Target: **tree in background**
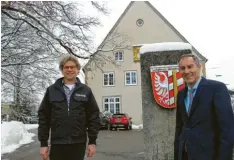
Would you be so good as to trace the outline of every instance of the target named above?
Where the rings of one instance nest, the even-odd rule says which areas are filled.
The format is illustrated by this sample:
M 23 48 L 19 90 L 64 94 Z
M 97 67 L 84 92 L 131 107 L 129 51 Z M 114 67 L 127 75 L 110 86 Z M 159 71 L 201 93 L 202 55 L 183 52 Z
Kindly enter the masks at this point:
M 115 33 L 112 37 L 108 37 L 107 43 L 103 44 L 96 48 L 93 43 L 95 26 L 97 27 L 101 25 L 99 17 L 102 14 L 107 15 L 108 11 L 105 3 L 95 2 L 92 1 L 86 2 L 32 1 L 1 1 L 1 34 L 1 57 L 2 101 L 10 100 L 14 102 L 14 106 L 21 106 L 27 96 L 19 96 L 26 93 L 30 97 L 37 97 L 38 94 L 42 93 L 47 86 L 52 83 L 59 73 L 57 65 L 58 59 L 64 54 L 70 54 L 75 56 L 81 60 L 86 60 L 86 62 L 91 59 L 95 66 L 101 69 L 103 63 L 109 62 L 115 63 L 112 59 L 104 54 L 96 54 L 100 52 L 104 53 L 128 47 L 128 39 L 123 35 L 119 33 Z M 90 10 L 90 6 L 94 7 L 93 14 L 86 14 L 88 6 Z M 112 46 L 110 50 L 103 50 L 108 45 Z M 115 39 L 121 39 L 121 41 L 117 40 Z

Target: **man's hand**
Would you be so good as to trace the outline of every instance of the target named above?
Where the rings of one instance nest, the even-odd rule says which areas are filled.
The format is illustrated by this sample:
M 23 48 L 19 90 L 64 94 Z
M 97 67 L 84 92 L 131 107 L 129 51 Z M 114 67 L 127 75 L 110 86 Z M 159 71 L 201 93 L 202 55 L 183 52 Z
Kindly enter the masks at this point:
M 90 144 L 89 146 L 88 144 L 87 151 L 87 157 L 92 157 L 95 153 L 96 155 L 96 146 L 92 144 Z
M 49 147 L 41 147 L 40 150 L 40 154 L 43 159 L 43 160 L 47 160 L 48 159 L 49 151 Z

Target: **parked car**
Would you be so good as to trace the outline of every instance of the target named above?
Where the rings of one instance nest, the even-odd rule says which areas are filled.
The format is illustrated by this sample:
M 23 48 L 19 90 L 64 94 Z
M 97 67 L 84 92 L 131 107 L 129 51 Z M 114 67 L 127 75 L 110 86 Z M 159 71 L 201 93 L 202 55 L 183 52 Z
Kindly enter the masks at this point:
M 104 115 L 106 114 L 101 112 L 99 114 L 100 119 L 100 123 L 101 127 L 100 129 L 109 129 L 109 120 L 110 120 L 108 115 Z
M 125 128 L 127 130 L 131 130 L 132 128 L 132 120 L 131 122 L 132 118 L 130 117 L 129 116 L 129 115 L 125 113 L 120 113 L 116 114 L 113 114 L 110 119 L 110 130 L 120 128 Z

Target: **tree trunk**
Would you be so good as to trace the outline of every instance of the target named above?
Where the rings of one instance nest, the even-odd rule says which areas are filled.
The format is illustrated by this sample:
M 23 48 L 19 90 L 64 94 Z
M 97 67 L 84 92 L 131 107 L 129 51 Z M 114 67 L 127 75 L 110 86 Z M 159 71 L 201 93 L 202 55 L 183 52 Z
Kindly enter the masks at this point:
M 20 79 L 21 81 L 22 66 L 18 66 L 18 68 L 16 68 L 16 70 L 17 74 L 16 72 L 17 77 L 15 78 L 16 80 L 15 93 L 14 98 L 15 96 L 15 101 L 16 107 L 19 106 L 20 106 L 20 84 L 21 86 L 20 81 L 21 83 Z

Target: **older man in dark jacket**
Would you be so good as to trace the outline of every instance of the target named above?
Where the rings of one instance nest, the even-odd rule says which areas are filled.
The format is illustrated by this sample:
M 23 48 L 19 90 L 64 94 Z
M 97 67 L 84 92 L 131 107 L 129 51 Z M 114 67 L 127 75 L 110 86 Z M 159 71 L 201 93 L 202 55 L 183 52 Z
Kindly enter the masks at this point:
M 176 122 L 175 145 L 175 160 L 232 160 L 232 154 L 234 138 L 234 119 L 230 97 L 226 85 L 220 82 L 206 79 L 201 77 L 201 65 L 197 57 L 193 55 L 183 55 L 179 62 L 179 68 L 183 78 L 187 86 L 183 90 L 178 93 L 177 104 Z

